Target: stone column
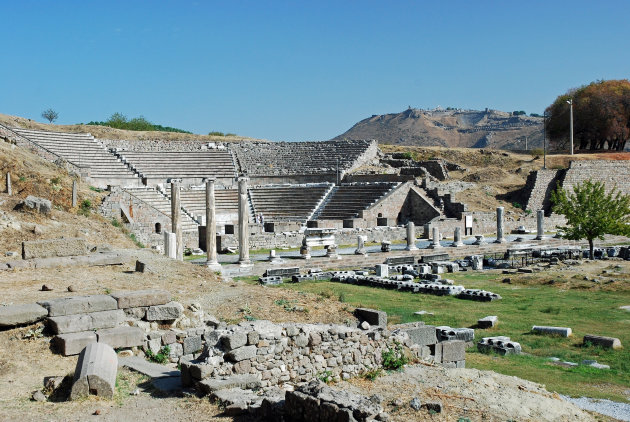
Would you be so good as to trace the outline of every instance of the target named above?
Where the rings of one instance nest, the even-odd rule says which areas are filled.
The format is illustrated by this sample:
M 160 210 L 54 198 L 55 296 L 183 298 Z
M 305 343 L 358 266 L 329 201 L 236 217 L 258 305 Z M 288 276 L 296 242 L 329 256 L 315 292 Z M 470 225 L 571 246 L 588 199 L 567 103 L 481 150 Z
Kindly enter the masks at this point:
M 72 206 L 73 208 L 77 206 L 78 201 L 77 182 L 75 181 L 73 181 L 72 186 Z
M 175 233 L 164 231 L 164 250 L 165 256 L 173 259 L 177 259 L 176 252 L 176 238 Z
M 206 245 L 207 259 L 206 266 L 214 270 L 219 270 L 221 267 L 217 260 L 216 239 L 216 208 L 214 187 L 215 183 L 215 179 L 206 179 L 206 214 L 205 218 L 206 222 Z
M 247 188 L 248 178 L 244 177 L 240 177 L 238 180 L 238 193 L 239 197 L 238 208 L 238 221 L 239 231 L 238 235 L 239 243 L 239 263 L 241 266 L 250 265 L 251 263 L 249 255 L 249 208 L 247 196 Z
M 432 228 L 433 234 L 432 244 L 428 247 L 431 249 L 437 249 L 442 247 L 440 243 L 440 237 L 439 228 L 435 226 Z
M 180 180 L 171 180 L 171 210 L 172 228 L 172 232 L 175 233 L 176 241 L 176 259 L 183 261 L 183 239 L 181 219 L 180 189 Z
M 536 240 L 541 240 L 545 239 L 544 232 L 544 209 L 543 211 L 542 209 L 537 211 L 537 233 Z
M 463 243 L 461 237 L 461 229 L 460 227 L 456 227 L 454 231 L 454 240 L 452 244 L 450 245 L 453 247 L 458 247 L 463 246 Z
M 407 225 L 407 246 L 405 250 L 410 251 L 417 250 L 416 243 L 415 230 L 415 226 L 413 222 L 408 222 Z
M 12 195 L 11 175 L 11 174 L 7 172 L 6 175 L 6 192 L 8 195 Z
M 504 243 L 507 241 L 504 237 L 504 207 L 497 207 L 496 211 L 497 217 L 496 216 L 497 224 L 497 234 L 496 239 L 494 243 Z

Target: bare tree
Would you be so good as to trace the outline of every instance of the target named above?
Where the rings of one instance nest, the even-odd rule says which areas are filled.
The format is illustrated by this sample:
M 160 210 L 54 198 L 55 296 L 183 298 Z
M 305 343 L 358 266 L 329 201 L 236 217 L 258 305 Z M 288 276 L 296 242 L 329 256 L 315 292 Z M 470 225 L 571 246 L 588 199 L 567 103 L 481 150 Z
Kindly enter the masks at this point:
M 58 117 L 58 113 L 54 110 L 51 108 L 48 109 L 43 111 L 41 115 L 44 118 L 50 122 L 48 123 L 51 123 L 55 121 Z

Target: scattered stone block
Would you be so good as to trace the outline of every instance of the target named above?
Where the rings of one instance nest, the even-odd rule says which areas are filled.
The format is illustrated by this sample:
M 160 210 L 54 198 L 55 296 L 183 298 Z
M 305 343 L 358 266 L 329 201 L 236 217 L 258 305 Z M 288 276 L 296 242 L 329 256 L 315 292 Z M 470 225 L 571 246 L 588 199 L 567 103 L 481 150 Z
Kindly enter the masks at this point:
M 119 310 L 120 309 L 163 305 L 170 302 L 170 293 L 164 290 L 150 289 L 145 290 L 127 291 L 115 292 L 110 295 L 117 300 Z
M 590 343 L 591 344 L 600 346 L 604 348 L 621 349 L 622 345 L 618 338 L 609 337 L 594 335 L 585 335 L 583 339 L 584 344 Z
M 540 334 L 545 334 L 559 336 L 564 337 L 568 337 L 572 335 L 572 329 L 568 327 L 541 326 L 532 326 L 532 332 Z
M 22 259 L 46 258 L 57 257 L 65 257 L 79 255 L 85 255 L 88 251 L 85 239 L 77 238 L 64 238 L 60 239 L 56 239 L 31 241 L 26 241 L 22 242 Z
M 87 345 L 97 342 L 97 336 L 95 332 L 91 331 L 82 332 L 63 334 L 59 335 L 54 338 L 54 342 L 59 352 L 65 356 L 75 355 L 80 353 Z
M 44 214 L 49 214 L 52 208 L 52 204 L 50 200 L 30 195 L 26 199 L 20 202 L 17 208 L 27 208 L 38 212 Z
M 136 260 L 135 267 L 135 272 L 137 272 L 144 273 L 146 269 L 146 265 L 145 263 L 138 260 Z
M 44 318 L 49 313 L 46 309 L 37 304 L 20 304 L 18 305 L 0 306 L 0 327 L 5 328 L 34 323 Z
M 255 357 L 257 352 L 257 347 L 253 345 L 251 346 L 244 346 L 233 350 L 225 354 L 225 358 L 231 361 L 235 362 L 239 362 L 246 359 L 251 359 Z
M 498 322 L 498 317 L 496 316 L 487 316 L 483 318 L 482 318 L 477 321 L 477 326 L 482 329 L 485 329 L 495 327 Z
M 455 362 L 465 360 L 465 351 L 466 345 L 464 341 L 460 340 L 451 340 L 442 342 L 442 363 Z
M 85 397 L 91 394 L 108 399 L 112 398 L 114 393 L 118 363 L 117 357 L 113 348 L 106 344 L 100 343 L 91 343 L 80 353 L 75 371 L 72 389 L 71 388 L 70 399 L 74 400 Z
M 161 340 L 163 345 L 168 345 L 176 342 L 176 333 L 170 330 L 168 330 L 162 334 Z
M 207 394 L 215 393 L 215 391 L 232 388 L 252 389 L 261 387 L 261 382 L 255 375 L 247 374 L 245 375 L 233 375 L 224 379 L 209 378 L 199 382 L 198 385 L 202 391 Z
M 181 316 L 183 310 L 182 305 L 176 302 L 171 302 L 166 304 L 154 306 L 150 306 L 147 310 L 146 317 L 147 321 L 155 321 L 174 320 Z
M 411 344 L 415 344 L 421 346 L 428 346 L 434 344 L 438 342 L 436 334 L 436 330 L 434 326 L 429 325 L 423 326 L 419 326 L 411 328 L 403 329 L 410 337 Z
M 389 266 L 385 264 L 378 264 L 375 266 L 376 276 L 385 278 L 389 277 Z
M 92 295 L 88 296 L 77 296 L 46 300 L 37 303 L 47 309 L 50 317 L 105 311 L 118 309 L 116 300 L 108 295 Z
M 114 348 L 124 348 L 144 345 L 145 335 L 142 329 L 137 327 L 123 326 L 113 328 L 98 330 L 96 333 L 99 343 L 105 343 Z
M 53 317 L 48 317 L 48 323 L 52 331 L 56 334 L 61 334 L 101 329 L 106 328 L 112 328 L 122 323 L 125 317 L 124 311 L 120 310 L 96 312 L 85 314 L 81 314 Z
M 247 345 L 247 334 L 238 330 L 237 332 L 232 333 L 221 338 L 222 344 L 227 351 L 230 351 L 241 347 Z
M 517 342 L 511 341 L 509 337 L 503 336 L 497 336 L 495 337 L 487 337 L 482 339 L 477 345 L 478 350 L 482 352 L 494 351 L 499 354 L 503 355 L 510 354 L 521 354 L 522 350 L 521 345 Z
M 184 355 L 192 354 L 197 352 L 201 350 L 203 346 L 202 345 L 202 340 L 201 336 L 188 336 L 183 341 L 183 351 Z
M 358 308 L 354 310 L 354 315 L 361 321 L 366 321 L 372 326 L 387 327 L 387 316 L 386 312 L 371 309 L 363 308 Z
M 467 342 L 472 342 L 474 339 L 474 329 L 468 328 L 453 328 L 446 326 L 440 326 L 436 327 L 437 337 L 439 341 L 457 340 L 461 340 Z

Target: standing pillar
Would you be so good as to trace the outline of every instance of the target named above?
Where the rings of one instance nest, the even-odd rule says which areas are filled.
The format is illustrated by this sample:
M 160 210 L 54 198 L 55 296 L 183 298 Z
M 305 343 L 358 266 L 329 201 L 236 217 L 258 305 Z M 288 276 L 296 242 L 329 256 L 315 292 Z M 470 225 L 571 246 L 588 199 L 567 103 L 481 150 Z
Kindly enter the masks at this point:
M 496 216 L 497 222 L 497 234 L 496 239 L 494 243 L 504 243 L 507 241 L 504 237 L 504 207 L 497 207 L 496 211 L 497 217 Z
M 432 244 L 428 247 L 431 249 L 437 249 L 443 247 L 440 243 L 440 237 L 439 228 L 435 226 L 432 228 L 433 234 Z
M 545 239 L 544 232 L 544 209 L 543 211 L 542 209 L 537 211 L 537 233 L 536 240 L 541 240 Z
M 176 259 L 176 238 L 175 233 L 167 232 L 169 231 L 164 231 L 164 252 L 166 256 L 172 259 Z
M 183 261 L 183 240 L 181 218 L 180 191 L 180 180 L 171 179 L 171 208 L 172 230 L 175 234 L 176 240 L 176 259 Z
M 460 227 L 456 227 L 454 231 L 454 240 L 452 244 L 450 245 L 453 247 L 458 247 L 463 246 L 463 243 L 461 237 L 461 229 Z
M 415 228 L 415 224 L 412 222 L 408 222 L 407 225 L 407 245 L 406 250 L 409 251 L 417 250 L 416 243 Z
M 73 208 L 77 206 L 78 200 L 77 184 L 76 180 L 74 180 L 72 186 L 72 206 Z
M 357 238 L 357 243 L 358 243 L 356 251 L 355 249 L 355 254 L 360 255 L 367 255 L 365 248 L 365 241 L 367 240 L 367 236 L 362 235 L 358 235 Z
M 8 195 L 12 195 L 11 175 L 11 174 L 7 172 L 6 175 L 6 191 Z
M 221 268 L 217 258 L 216 239 L 216 207 L 214 187 L 215 183 L 215 179 L 206 179 L 206 213 L 205 217 L 206 223 L 206 245 L 207 259 L 206 266 L 214 270 L 218 270 Z
M 248 178 L 242 177 L 238 179 L 238 190 L 239 200 L 238 204 L 239 246 L 239 263 L 241 266 L 250 265 L 251 263 L 249 255 L 249 215 L 247 195 L 247 188 Z

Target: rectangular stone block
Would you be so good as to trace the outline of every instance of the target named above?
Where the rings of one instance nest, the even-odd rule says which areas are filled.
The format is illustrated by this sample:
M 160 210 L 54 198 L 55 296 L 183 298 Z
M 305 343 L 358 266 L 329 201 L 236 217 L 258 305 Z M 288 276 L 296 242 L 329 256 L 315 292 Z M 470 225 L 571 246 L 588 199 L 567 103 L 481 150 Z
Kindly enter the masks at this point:
M 412 328 L 404 329 L 405 332 L 409 335 L 411 343 L 416 344 L 420 346 L 427 346 L 438 343 L 437 342 L 436 330 L 434 326 L 429 325 L 425 326 L 421 326 Z
M 9 327 L 13 327 L 19 325 L 30 324 L 38 321 L 44 318 L 49 313 L 46 309 L 37 304 L 33 303 L 34 304 L 24 304 L 4 306 L 0 306 L 0 327 L 4 328 Z
M 210 394 L 216 391 L 224 389 L 233 388 L 252 389 L 261 387 L 261 381 L 254 375 L 249 374 L 247 375 L 233 375 L 225 379 L 218 379 L 212 378 L 203 380 L 197 384 L 204 394 Z
M 387 327 L 387 316 L 386 312 L 371 309 L 363 308 L 358 308 L 354 310 L 354 314 L 360 321 L 364 321 L 368 322 L 372 326 Z
M 120 310 L 107 311 L 73 315 L 53 317 L 48 317 L 48 322 L 51 329 L 55 334 L 62 334 L 76 332 L 95 330 L 105 328 L 111 328 L 116 326 L 123 322 L 125 317 L 124 311 Z
M 257 352 L 257 347 L 253 345 L 251 346 L 244 346 L 233 350 L 225 354 L 226 358 L 234 362 L 239 362 L 246 359 L 251 359 L 255 357 Z
M 22 242 L 22 258 L 25 259 L 41 258 L 60 257 L 79 255 L 85 255 L 88 251 L 85 239 L 77 238 L 65 238 L 61 239 L 56 239 L 32 241 L 26 241 Z
M 202 349 L 202 340 L 201 336 L 188 336 L 183 341 L 183 351 L 184 355 L 192 354 L 197 352 Z
M 532 332 L 540 334 L 554 335 L 564 337 L 568 337 L 572 335 L 572 329 L 568 327 L 564 327 L 542 326 L 532 326 Z
M 449 341 L 442 342 L 442 363 L 449 362 L 455 362 L 465 360 L 465 342 L 460 340 L 453 340 Z
M 174 331 L 168 330 L 162 334 L 162 338 L 161 338 L 163 346 L 164 345 L 168 345 L 176 342 L 176 335 Z
M 120 309 L 138 307 L 146 307 L 167 304 L 170 300 L 171 294 L 164 290 L 150 289 L 145 290 L 125 291 L 115 292 L 110 295 L 117 300 L 119 310 Z
M 441 363 L 442 361 L 442 349 L 443 343 L 437 343 L 429 346 L 431 351 L 431 355 L 433 356 L 433 361 L 436 363 Z
M 479 319 L 477 323 L 477 326 L 482 329 L 485 329 L 494 327 L 498 322 L 498 317 L 496 316 L 486 316 L 486 317 Z
M 65 356 L 75 355 L 80 353 L 88 344 L 97 342 L 97 337 L 94 331 L 87 331 L 85 332 L 81 332 L 57 335 L 54 339 L 54 342 L 59 352 Z
M 53 299 L 37 302 L 42 306 L 48 310 L 48 316 L 52 317 L 104 311 L 118 309 L 116 300 L 108 295 L 92 295 L 88 296 L 78 296 Z
M 583 343 L 589 343 L 600 346 L 604 348 L 621 349 L 622 345 L 619 339 L 617 338 L 593 335 L 585 335 L 583 339 Z
M 387 278 L 388 276 L 389 278 L 389 266 L 386 264 L 378 264 L 375 266 L 376 276 Z
M 123 348 L 143 345 L 145 338 L 145 334 L 142 329 L 137 327 L 123 326 L 113 328 L 98 330 L 96 333 L 99 343 L 104 343 L 109 345 L 113 348 Z
M 178 303 L 172 302 L 163 305 L 151 306 L 147 309 L 146 316 L 147 321 L 153 321 L 174 320 L 181 316 L 182 312 L 182 306 Z

